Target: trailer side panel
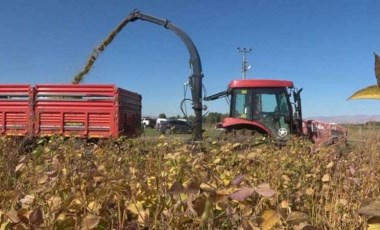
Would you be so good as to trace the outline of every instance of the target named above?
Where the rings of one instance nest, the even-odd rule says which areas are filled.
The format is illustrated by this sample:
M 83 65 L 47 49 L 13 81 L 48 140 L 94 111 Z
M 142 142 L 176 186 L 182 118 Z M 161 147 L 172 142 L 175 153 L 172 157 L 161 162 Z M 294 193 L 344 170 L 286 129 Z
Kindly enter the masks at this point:
M 99 137 L 103 138 L 114 137 L 121 135 L 127 135 L 132 136 L 135 131 L 128 130 L 124 132 L 122 127 L 120 127 L 120 117 L 124 117 L 119 110 L 124 106 L 129 107 L 119 102 L 122 95 L 119 94 L 119 89 L 113 85 L 97 85 L 93 84 L 65 85 L 35 85 L 36 94 L 35 101 L 35 135 L 56 135 L 88 137 Z
M 20 84 L 11 84 L 7 85 L 0 85 L 0 135 L 6 135 L 25 136 L 33 134 L 33 122 L 31 122 L 33 119 L 33 89 L 30 85 Z

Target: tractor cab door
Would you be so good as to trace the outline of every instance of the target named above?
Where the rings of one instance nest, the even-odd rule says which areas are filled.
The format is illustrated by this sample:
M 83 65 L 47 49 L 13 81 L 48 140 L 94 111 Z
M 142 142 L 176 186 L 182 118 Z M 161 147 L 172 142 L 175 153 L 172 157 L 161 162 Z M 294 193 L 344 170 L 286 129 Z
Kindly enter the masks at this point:
M 270 135 L 274 137 L 283 138 L 290 134 L 292 125 L 291 124 L 292 119 L 290 102 L 288 93 L 286 88 L 243 88 L 241 89 L 234 89 L 231 98 L 231 117 L 246 119 L 258 122 L 264 125 L 267 129 L 271 131 Z

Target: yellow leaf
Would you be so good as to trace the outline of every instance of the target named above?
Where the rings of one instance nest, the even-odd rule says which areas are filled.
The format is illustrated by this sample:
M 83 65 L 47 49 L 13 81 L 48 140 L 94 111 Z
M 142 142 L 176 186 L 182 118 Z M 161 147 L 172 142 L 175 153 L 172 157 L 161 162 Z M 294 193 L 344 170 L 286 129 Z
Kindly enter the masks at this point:
M 215 159 L 213 163 L 216 164 L 218 164 L 222 161 L 221 158 L 216 158 L 218 159 Z
M 307 188 L 306 190 L 306 194 L 309 195 L 313 195 L 314 193 L 314 189 L 310 188 Z
M 290 177 L 288 176 L 284 174 L 284 175 L 281 176 L 282 178 L 285 182 L 288 182 L 292 179 L 288 178 Z
M 142 202 L 136 201 L 138 202 L 132 203 L 127 207 L 129 211 L 130 210 L 133 213 L 139 215 L 140 215 L 140 213 L 144 212 L 144 210 Z
M 69 206 L 68 208 L 70 210 L 68 211 L 75 212 L 82 208 L 82 202 L 78 199 L 77 198 L 73 200 L 72 201 Z
M 290 208 L 289 203 L 287 200 L 283 200 L 280 205 L 282 209 L 283 208 L 286 209 Z
M 100 210 L 101 206 L 100 204 L 94 201 L 93 201 L 89 203 L 87 207 L 88 207 L 89 210 L 96 213 Z
M 380 217 L 370 217 L 372 218 L 368 219 L 368 230 L 380 230 Z
M 374 224 L 369 224 L 367 230 L 380 230 L 380 223 L 376 223 Z
M 12 224 L 8 221 L 1 223 L 0 228 L 0 230 L 6 230 L 11 228 L 8 226 Z
M 145 223 L 146 221 L 147 219 L 148 221 L 149 215 L 149 209 L 145 209 L 147 210 L 143 210 L 142 213 L 141 211 L 138 217 L 138 222 Z
M 276 224 L 280 221 L 280 218 L 277 212 L 269 209 L 269 210 L 264 211 L 263 215 L 262 216 L 263 221 L 261 225 L 261 229 L 264 230 L 270 230 L 274 228 Z
M 180 199 L 183 201 L 187 200 L 189 196 L 187 195 L 189 194 L 184 193 L 180 193 L 182 194 L 179 194 Z
M 356 99 L 380 99 L 380 89 L 378 85 L 374 85 L 367 87 L 356 92 L 351 96 L 347 99 L 349 100 Z
M 232 178 L 231 173 L 230 171 L 224 171 L 224 173 L 220 175 L 220 177 L 222 180 L 224 184 L 225 185 L 227 186 L 230 182 Z
M 68 169 L 64 168 L 61 170 L 64 176 L 68 175 L 67 174 L 67 170 Z
M 328 169 L 332 168 L 334 166 L 334 162 L 330 162 L 326 167 Z
M 328 182 L 332 179 L 331 178 L 329 174 L 325 174 L 322 178 L 322 182 Z

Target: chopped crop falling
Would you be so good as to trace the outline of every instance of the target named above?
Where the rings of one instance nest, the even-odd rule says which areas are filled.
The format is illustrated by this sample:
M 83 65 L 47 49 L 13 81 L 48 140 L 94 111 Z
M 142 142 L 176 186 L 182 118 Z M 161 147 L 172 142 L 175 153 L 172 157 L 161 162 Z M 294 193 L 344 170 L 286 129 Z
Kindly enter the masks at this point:
M 84 67 L 74 78 L 72 82 L 74 84 L 78 84 L 83 81 L 84 76 L 89 72 L 99 56 L 107 47 L 114 39 L 121 30 L 130 22 L 130 18 L 128 17 L 122 21 L 107 37 L 100 45 L 95 48 L 90 56 L 87 61 Z

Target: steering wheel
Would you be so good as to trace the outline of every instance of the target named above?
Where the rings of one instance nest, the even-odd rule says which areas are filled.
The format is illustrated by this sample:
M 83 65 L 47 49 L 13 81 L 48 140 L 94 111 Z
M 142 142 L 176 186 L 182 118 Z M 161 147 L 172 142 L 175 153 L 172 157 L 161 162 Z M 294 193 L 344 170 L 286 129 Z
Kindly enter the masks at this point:
M 272 118 L 276 121 L 280 119 L 281 116 L 279 114 L 272 112 L 261 112 L 261 113 L 264 119 L 265 118 Z

